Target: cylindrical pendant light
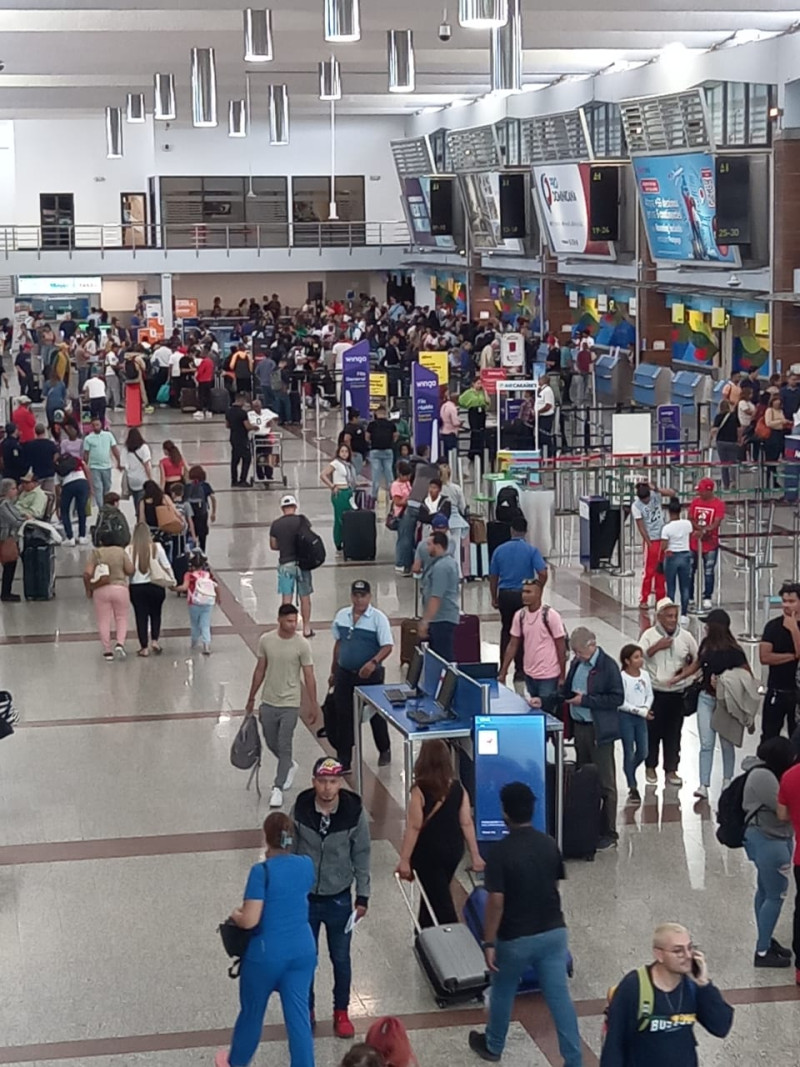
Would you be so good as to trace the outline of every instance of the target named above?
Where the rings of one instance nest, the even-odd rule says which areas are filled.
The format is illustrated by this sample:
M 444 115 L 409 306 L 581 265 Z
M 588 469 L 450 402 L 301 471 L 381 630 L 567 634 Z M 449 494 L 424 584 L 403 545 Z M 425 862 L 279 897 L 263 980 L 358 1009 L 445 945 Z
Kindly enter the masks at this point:
M 491 30 L 490 37 L 490 72 L 491 92 L 498 94 L 507 94 L 522 92 L 522 26 L 520 0 L 508 0 L 508 20 L 505 25 Z
M 245 99 L 229 100 L 228 111 L 228 137 L 243 138 L 247 136 L 247 108 Z
M 508 7 L 507 0 L 459 0 L 459 22 L 462 27 L 474 29 L 490 29 L 505 25 L 508 17 Z
M 106 107 L 105 112 L 107 159 L 119 159 L 123 157 L 122 109 L 118 107 Z
M 191 48 L 191 81 L 193 125 L 198 128 L 217 127 L 217 96 L 214 48 Z
M 269 85 L 269 107 L 270 145 L 285 145 L 289 143 L 289 101 L 287 85 L 283 84 Z
M 415 59 L 413 43 L 413 32 L 409 30 L 388 30 L 387 34 L 388 54 L 388 88 L 391 93 L 412 93 L 415 89 Z
M 340 66 L 338 60 L 332 55 L 330 59 L 319 63 L 319 75 L 320 87 L 319 98 L 323 101 L 337 100 L 341 99 L 342 93 Z
M 271 61 L 273 57 L 272 12 L 268 9 L 254 9 L 248 8 L 243 11 L 244 35 L 244 61 L 257 63 Z
M 171 121 L 176 119 L 177 115 L 176 104 L 175 83 L 174 74 L 156 73 L 154 77 L 154 118 L 163 121 Z
M 348 43 L 360 40 L 361 36 L 359 0 L 324 0 L 324 38 L 326 42 L 337 43 Z
M 126 110 L 127 122 L 140 124 L 146 122 L 146 112 L 145 97 L 143 93 L 128 93 Z

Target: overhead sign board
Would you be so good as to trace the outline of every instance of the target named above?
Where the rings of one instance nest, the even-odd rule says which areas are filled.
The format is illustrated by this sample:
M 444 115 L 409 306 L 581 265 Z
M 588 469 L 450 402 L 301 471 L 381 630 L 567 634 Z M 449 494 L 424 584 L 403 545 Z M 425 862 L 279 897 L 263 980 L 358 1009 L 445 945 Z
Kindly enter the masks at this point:
M 65 276 L 61 277 L 18 277 L 17 292 L 20 296 L 50 295 L 100 294 L 102 289 L 102 280 L 99 276 L 81 277 Z
M 551 249 L 555 255 L 570 255 L 591 256 L 597 258 L 615 258 L 614 245 L 608 241 L 592 240 L 590 226 L 590 165 L 582 163 L 564 163 L 560 164 L 537 165 L 533 167 L 533 182 L 535 201 L 540 219 Z

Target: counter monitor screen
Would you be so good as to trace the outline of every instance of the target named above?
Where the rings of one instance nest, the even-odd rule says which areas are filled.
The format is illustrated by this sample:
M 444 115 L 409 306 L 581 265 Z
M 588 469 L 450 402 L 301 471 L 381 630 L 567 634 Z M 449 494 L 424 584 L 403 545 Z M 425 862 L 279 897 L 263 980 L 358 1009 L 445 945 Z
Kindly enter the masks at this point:
M 458 675 L 450 668 L 445 668 L 441 673 L 434 700 L 444 711 L 452 713 L 451 705 L 455 692 L 458 679 Z
M 406 679 L 407 685 L 414 690 L 418 690 L 423 668 L 424 659 L 424 655 L 419 646 L 416 646 L 413 651 Z

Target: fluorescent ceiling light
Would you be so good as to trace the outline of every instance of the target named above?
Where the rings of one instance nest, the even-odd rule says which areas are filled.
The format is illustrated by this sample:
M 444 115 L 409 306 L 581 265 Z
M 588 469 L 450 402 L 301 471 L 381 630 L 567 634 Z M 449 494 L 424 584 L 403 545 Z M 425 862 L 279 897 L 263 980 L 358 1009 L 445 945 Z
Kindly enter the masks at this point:
M 674 41 L 663 47 L 660 53 L 660 60 L 670 62 L 679 62 L 686 58 L 688 50 L 685 44 L 680 41 Z

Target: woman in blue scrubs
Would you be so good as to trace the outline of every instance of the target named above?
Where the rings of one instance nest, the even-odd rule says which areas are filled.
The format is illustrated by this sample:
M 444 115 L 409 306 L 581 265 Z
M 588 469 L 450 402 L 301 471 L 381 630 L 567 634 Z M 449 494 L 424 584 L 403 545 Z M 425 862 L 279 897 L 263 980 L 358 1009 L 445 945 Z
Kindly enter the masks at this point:
M 232 912 L 231 918 L 239 927 L 254 931 L 241 963 L 240 980 L 240 1012 L 234 1027 L 230 1051 L 217 1051 L 214 1067 L 248 1067 L 258 1047 L 269 997 L 276 989 L 280 996 L 289 1046 L 291 1067 L 314 1067 L 314 1055 L 308 996 L 317 962 L 316 946 L 308 919 L 308 894 L 314 882 L 314 867 L 311 858 L 293 854 L 294 823 L 287 815 L 276 811 L 265 819 L 266 861 L 253 866 L 248 877 L 243 904 Z

